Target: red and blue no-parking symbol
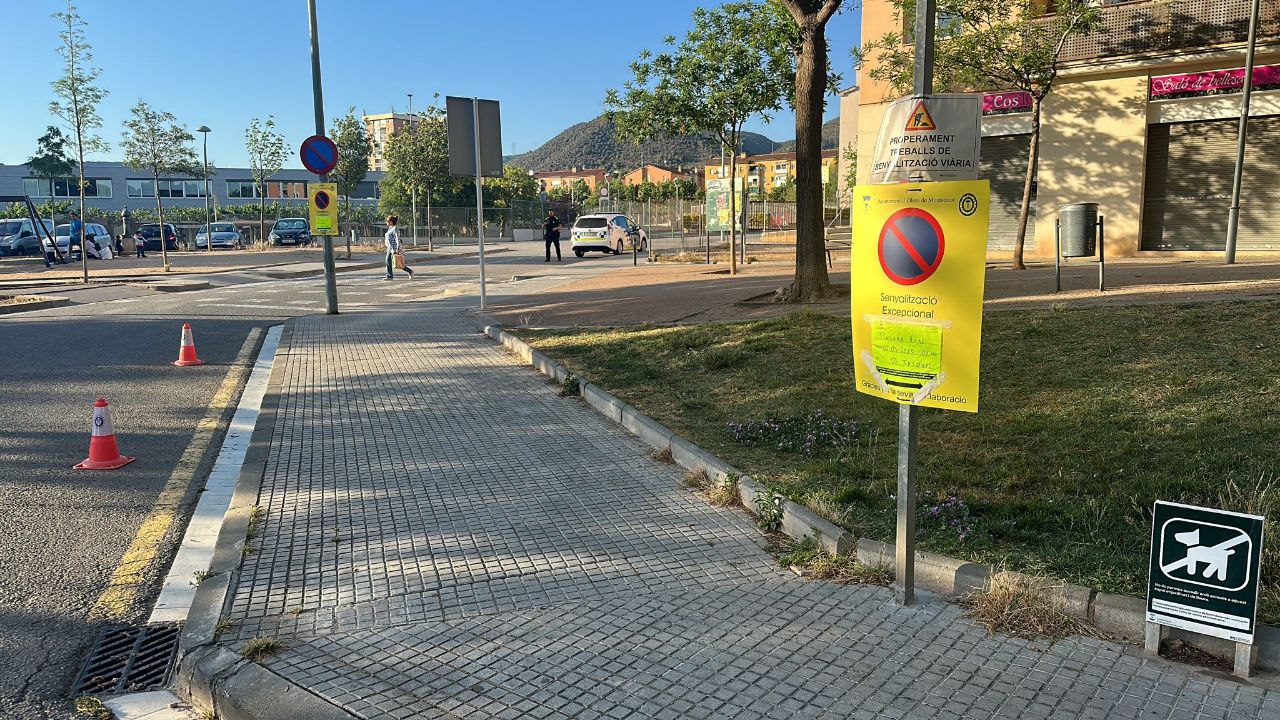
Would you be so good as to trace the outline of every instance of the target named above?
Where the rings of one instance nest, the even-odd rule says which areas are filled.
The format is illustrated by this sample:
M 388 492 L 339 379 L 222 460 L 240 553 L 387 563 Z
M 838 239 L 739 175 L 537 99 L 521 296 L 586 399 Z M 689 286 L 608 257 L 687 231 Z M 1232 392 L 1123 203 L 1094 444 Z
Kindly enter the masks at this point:
M 327 192 L 323 191 L 316 191 L 314 198 L 314 202 L 316 207 L 321 210 L 327 209 L 330 204 L 331 200 Z
M 899 285 L 915 285 L 929 278 L 941 264 L 945 246 L 944 235 L 941 225 L 933 215 L 921 208 L 904 208 L 890 216 L 880 232 L 878 254 L 881 267 L 888 278 Z

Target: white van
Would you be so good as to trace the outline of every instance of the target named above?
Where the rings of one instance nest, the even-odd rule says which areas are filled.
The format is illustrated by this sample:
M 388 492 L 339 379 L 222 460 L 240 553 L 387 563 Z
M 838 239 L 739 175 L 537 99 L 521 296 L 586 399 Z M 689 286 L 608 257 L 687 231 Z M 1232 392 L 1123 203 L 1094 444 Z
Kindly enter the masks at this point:
M 0 219 L 0 256 L 43 256 L 40 239 L 37 235 L 35 226 L 29 218 L 15 218 L 13 219 Z M 47 234 L 53 234 L 53 226 L 50 220 L 41 220 Z

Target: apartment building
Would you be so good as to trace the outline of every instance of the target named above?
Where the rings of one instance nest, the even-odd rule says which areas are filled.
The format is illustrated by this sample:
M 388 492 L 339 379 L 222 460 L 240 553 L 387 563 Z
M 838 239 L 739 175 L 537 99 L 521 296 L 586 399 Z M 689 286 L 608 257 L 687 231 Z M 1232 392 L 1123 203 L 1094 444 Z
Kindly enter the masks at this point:
M 737 164 L 738 185 L 745 187 L 750 194 L 763 194 L 796 178 L 796 152 L 776 152 L 756 155 L 740 154 Z M 838 149 L 828 149 L 821 152 L 821 176 L 823 185 L 837 181 Z M 726 159 L 722 167 L 718 161 L 704 165 L 704 176 L 706 180 L 712 180 L 729 177 L 729 161 Z
M 1058 207 L 1072 202 L 1097 202 L 1106 220 L 1107 255 L 1142 257 L 1212 256 L 1224 248 L 1236 147 L 1250 0 L 1103 0 L 1101 29 L 1069 40 L 1062 49 L 1060 78 L 1042 106 L 1041 156 L 1026 251 L 1027 258 L 1052 259 Z M 1280 251 L 1280 104 L 1280 0 L 1263 0 L 1249 127 L 1239 238 L 1240 254 Z M 1000 88 L 983 88 L 981 172 L 993 185 L 988 255 L 995 259 L 1007 257 L 1012 249 L 1026 170 L 1031 127 L 1029 95 Z M 881 118 L 895 92 L 863 70 L 858 79 L 858 180 L 866 182 Z M 862 42 L 878 39 L 897 24 L 890 0 L 863 0 Z
M 387 113 L 362 116 L 371 141 L 372 149 L 369 160 L 369 169 L 373 171 L 387 171 L 387 164 L 384 155 L 386 144 L 391 135 L 410 124 L 413 116 L 408 113 Z
M 539 180 L 543 192 L 550 192 L 557 188 L 573 186 L 579 180 L 583 180 L 589 188 L 594 191 L 597 186 L 605 183 L 607 174 L 605 168 L 579 168 L 575 167 L 570 169 L 538 172 L 533 175 Z
M 674 168 L 653 164 L 647 164 L 621 176 L 622 182 L 627 185 L 639 185 L 647 182 L 656 184 L 676 180 L 692 180 L 701 187 L 701 178 L 696 171 L 679 168 Z

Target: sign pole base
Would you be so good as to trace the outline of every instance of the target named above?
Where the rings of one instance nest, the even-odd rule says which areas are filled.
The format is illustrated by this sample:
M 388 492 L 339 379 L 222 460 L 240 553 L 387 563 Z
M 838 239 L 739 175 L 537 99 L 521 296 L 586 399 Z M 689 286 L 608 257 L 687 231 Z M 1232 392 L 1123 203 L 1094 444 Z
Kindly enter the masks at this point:
M 1236 642 L 1235 645 L 1233 674 L 1238 677 L 1243 678 L 1247 678 L 1251 677 L 1253 664 L 1256 662 L 1257 652 L 1257 646 L 1254 644 Z
M 915 574 L 914 570 L 915 550 L 916 476 L 917 440 L 919 421 L 919 407 L 903 403 L 899 408 L 899 426 L 897 500 L 895 598 L 899 605 L 908 606 L 914 604 Z
M 1144 650 L 1147 654 L 1158 656 L 1163 637 L 1164 625 L 1147 621 L 1145 627 L 1145 637 Z

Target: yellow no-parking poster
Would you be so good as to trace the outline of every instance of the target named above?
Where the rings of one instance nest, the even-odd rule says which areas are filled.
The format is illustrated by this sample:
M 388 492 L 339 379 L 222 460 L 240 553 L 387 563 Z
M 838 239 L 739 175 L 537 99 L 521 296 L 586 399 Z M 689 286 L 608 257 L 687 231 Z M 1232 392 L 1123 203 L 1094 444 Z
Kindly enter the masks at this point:
M 970 412 L 978 411 L 980 346 L 989 207 L 989 182 L 981 180 L 856 186 L 853 197 L 854 233 L 851 258 L 853 347 L 858 391 L 900 403 Z

